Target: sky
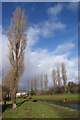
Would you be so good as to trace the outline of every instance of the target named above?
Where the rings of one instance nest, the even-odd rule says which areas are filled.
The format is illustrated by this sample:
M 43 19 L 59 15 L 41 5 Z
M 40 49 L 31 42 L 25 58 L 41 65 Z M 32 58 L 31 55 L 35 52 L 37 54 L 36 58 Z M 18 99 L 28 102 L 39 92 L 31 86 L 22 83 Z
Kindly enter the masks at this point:
M 61 64 L 65 62 L 68 79 L 68 81 L 78 82 L 78 4 L 76 3 L 67 3 L 61 2 L 63 3 L 57 2 L 58 3 L 50 2 L 37 3 L 35 2 L 19 2 L 9 3 L 5 2 L 3 3 L 2 4 L 2 50 L 3 70 L 3 75 L 4 77 L 7 73 L 10 65 L 7 55 L 8 55 L 8 45 L 7 30 L 9 26 L 13 13 L 17 6 L 19 6 L 23 9 L 25 10 L 25 14 L 27 18 L 26 32 L 27 36 L 27 46 L 25 52 L 25 61 L 24 59 L 25 69 L 22 78 L 20 79 L 19 86 L 20 88 L 25 89 L 27 88 L 27 81 L 33 78 L 34 77 L 38 77 L 38 80 L 40 75 L 48 74 L 49 83 L 48 86 L 53 86 L 52 84 L 52 80 L 51 76 L 53 68 L 56 69 L 57 65 L 59 65 L 61 72 Z M 1 32 L 1 28 L 0 26 L 0 30 Z

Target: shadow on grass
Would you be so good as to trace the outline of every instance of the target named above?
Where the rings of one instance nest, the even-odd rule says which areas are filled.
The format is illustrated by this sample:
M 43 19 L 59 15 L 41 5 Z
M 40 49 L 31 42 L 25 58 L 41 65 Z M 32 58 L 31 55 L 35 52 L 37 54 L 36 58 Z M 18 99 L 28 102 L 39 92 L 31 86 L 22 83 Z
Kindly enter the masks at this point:
M 24 103 L 29 100 L 25 100 L 23 101 L 22 101 L 18 103 L 17 102 L 17 107 L 19 107 Z
M 6 104 L 2 105 L 2 113 L 7 109 L 12 107 L 12 104 Z
M 12 104 L 3 104 L 2 107 L 2 115 L 4 111 L 9 108 L 12 108 Z M 19 107 L 25 102 L 29 100 L 24 100 L 22 101 L 18 103 L 17 102 L 17 107 Z

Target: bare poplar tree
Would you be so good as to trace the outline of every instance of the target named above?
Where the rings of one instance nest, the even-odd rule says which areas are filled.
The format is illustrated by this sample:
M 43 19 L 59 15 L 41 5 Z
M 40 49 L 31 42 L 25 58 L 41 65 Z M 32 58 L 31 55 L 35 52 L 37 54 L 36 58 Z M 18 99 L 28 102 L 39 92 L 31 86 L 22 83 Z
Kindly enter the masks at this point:
M 67 89 L 67 77 L 66 72 L 65 65 L 66 64 L 62 63 L 62 76 L 64 87 L 65 93 Z
M 33 90 L 33 80 L 31 80 L 31 86 L 30 84 L 31 87 L 32 92 Z
M 12 17 L 10 26 L 9 27 L 8 32 L 9 48 L 9 55 L 8 55 L 11 66 L 10 72 L 11 74 L 11 87 L 12 85 L 11 92 L 12 100 L 13 104 L 13 108 L 16 108 L 16 90 L 18 81 L 20 78 L 23 72 L 24 68 L 24 51 L 26 47 L 26 32 L 25 34 L 26 28 L 26 18 L 24 12 L 25 11 L 22 11 L 20 7 L 17 7 L 14 13 L 13 12 L 13 17 Z
M 57 67 L 57 80 L 59 88 L 61 85 L 60 73 L 60 70 L 58 65 Z
M 36 77 L 33 81 L 34 87 L 35 92 L 37 89 L 37 82 Z
M 56 83 L 57 75 L 56 77 L 56 72 L 53 68 L 52 74 L 52 78 L 54 87 L 54 94 L 55 92 L 56 87 Z
M 40 82 L 41 90 L 43 89 L 43 76 L 41 74 L 40 78 Z
M 44 78 L 45 90 L 46 90 L 48 86 L 48 78 L 47 73 L 45 76 L 44 74 Z
M 30 87 L 29 83 L 30 84 L 29 80 L 28 79 L 27 84 L 27 88 L 29 92 Z
M 29 94 L 33 95 L 34 93 L 33 89 L 34 87 L 34 82 L 35 81 L 31 80 L 30 85 L 31 89 L 31 93 Z

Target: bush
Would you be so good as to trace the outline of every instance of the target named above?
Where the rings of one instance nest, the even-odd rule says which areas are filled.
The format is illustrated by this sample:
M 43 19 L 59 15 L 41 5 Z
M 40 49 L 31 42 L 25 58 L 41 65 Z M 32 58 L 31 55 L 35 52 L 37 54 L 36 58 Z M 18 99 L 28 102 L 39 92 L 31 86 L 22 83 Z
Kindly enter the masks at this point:
M 27 99 L 27 96 L 23 96 L 23 99 Z
M 28 99 L 31 100 L 32 98 L 30 95 Z
M 33 100 L 33 102 L 37 102 L 39 100 Z

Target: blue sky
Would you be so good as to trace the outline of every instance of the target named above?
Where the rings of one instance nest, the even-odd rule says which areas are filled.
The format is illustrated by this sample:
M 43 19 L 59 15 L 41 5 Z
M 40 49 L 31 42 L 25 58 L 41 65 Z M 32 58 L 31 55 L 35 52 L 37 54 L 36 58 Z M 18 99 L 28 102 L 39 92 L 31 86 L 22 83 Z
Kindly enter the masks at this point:
M 0 1 L 0 12 L 1 10 L 0 15 L 0 26 L 2 23 L 1 24 L 2 18 L 2 3 Z
M 76 7 L 72 8 L 76 10 L 70 10 L 71 8 L 69 9 L 68 7 L 70 3 L 59 3 L 60 4 L 64 7 L 63 8 L 61 12 L 58 17 L 59 21 L 63 23 L 66 26 L 65 31 L 64 29 L 61 33 L 60 31 L 55 33 L 55 36 L 51 35 L 53 36 L 46 38 L 42 36 L 40 36 L 40 40 L 41 39 L 35 46 L 34 48 L 33 46 L 33 50 L 38 47 L 39 48 L 46 48 L 51 51 L 52 50 L 54 50 L 58 44 L 65 42 L 69 42 L 71 39 L 75 44 L 75 48 L 74 52 L 76 53 L 74 53 L 76 56 L 77 48 L 77 25 L 78 17 Z M 47 12 L 47 10 L 51 7 L 53 7 L 57 5 L 58 3 L 37 3 L 33 2 L 35 3 L 3 3 L 3 8 L 2 6 L 3 12 L 2 16 L 3 22 L 3 28 L 5 31 L 8 27 L 9 26 L 12 15 L 17 6 L 19 6 L 23 9 L 25 10 L 25 14 L 27 15 L 28 19 L 27 28 L 32 25 L 36 25 L 41 23 L 45 23 L 43 21 L 49 20 L 47 21 L 52 21 L 56 18 L 54 16 L 50 16 Z M 74 3 L 76 4 L 78 3 Z M 74 5 L 76 6 L 78 5 Z
M 27 66 L 26 68 L 28 67 L 33 70 L 37 68 L 37 66 L 39 71 L 39 72 L 43 73 L 44 69 L 47 73 L 51 72 L 51 70 L 53 66 L 51 68 L 51 65 L 55 65 L 54 66 L 59 63 L 65 62 L 68 67 L 67 69 L 69 69 L 70 67 L 69 74 L 69 79 L 71 79 L 70 73 L 71 75 L 71 69 L 72 71 L 72 77 L 75 72 L 75 78 L 77 78 L 77 65 L 76 67 L 77 61 L 76 63 L 78 56 L 78 8 L 77 3 L 54 3 L 44 2 L 46 3 L 38 3 L 34 2 L 30 3 L 29 2 L 23 3 L 13 3 L 11 2 L 7 3 L 7 2 L 2 4 L 2 20 L 3 36 L 3 42 L 5 45 L 5 46 L 8 45 L 4 43 L 6 43 L 7 40 L 6 31 L 7 30 L 10 23 L 11 18 L 13 13 L 17 6 L 19 6 L 26 11 L 25 12 L 25 13 L 27 17 L 27 21 L 26 32 L 28 40 L 28 45 L 26 51 L 25 60 L 25 64 L 30 64 L 30 66 L 28 65 Z M 26 72 L 27 70 L 25 70 L 25 72 L 23 78 L 25 79 Z M 31 68 L 31 62 L 32 63 L 34 64 Z M 33 60 L 32 62 L 31 60 L 30 56 L 31 58 L 32 56 Z M 4 65 L 4 68 L 8 67 L 6 66 L 8 65 Z M 47 68 L 49 68 L 49 71 L 46 71 Z M 3 59 L 5 55 L 6 56 L 4 52 Z M 72 80 L 76 81 L 75 80 L 74 77 Z M 5 42 L 4 38 L 6 38 L 6 40 Z M 50 73 L 49 75 L 49 80 L 50 78 Z M 40 69 L 39 67 L 43 66 Z M 28 59 L 28 63 L 27 63 L 27 59 Z M 30 61 L 29 62 L 29 57 L 30 59 Z M 2 48 L 5 49 L 4 47 Z M 60 62 L 59 60 L 60 58 Z M 46 61 L 46 65 L 45 63 Z

